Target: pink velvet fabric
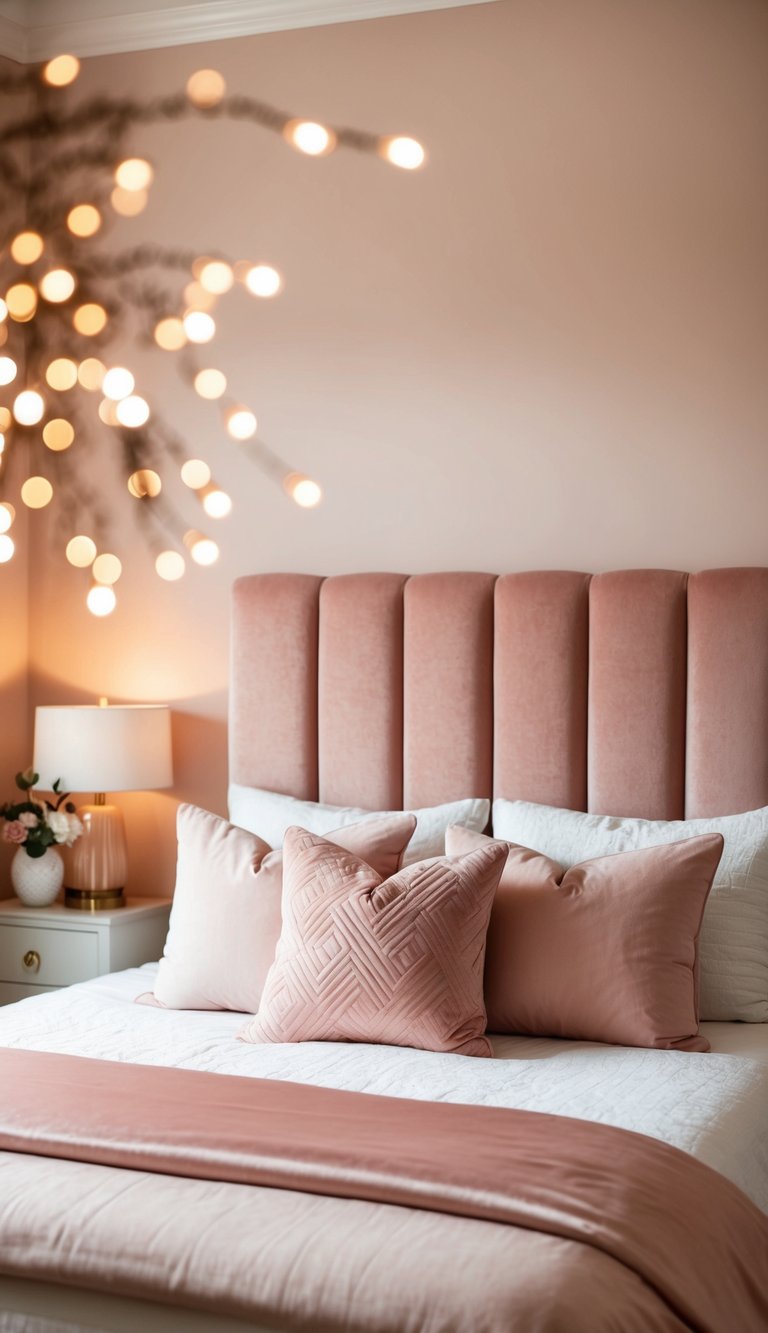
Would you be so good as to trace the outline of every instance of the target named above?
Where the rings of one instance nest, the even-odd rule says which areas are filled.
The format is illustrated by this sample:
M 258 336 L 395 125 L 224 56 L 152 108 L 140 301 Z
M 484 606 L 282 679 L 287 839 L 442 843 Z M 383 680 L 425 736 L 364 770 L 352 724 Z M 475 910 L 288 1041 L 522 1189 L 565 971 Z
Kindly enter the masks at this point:
M 435 805 L 455 799 L 490 796 L 492 787 L 492 707 L 493 595 L 496 576 L 479 573 L 427 574 L 410 578 L 405 585 L 404 707 L 403 786 L 405 807 L 412 808 Z
M 298 828 L 290 828 L 284 842 L 283 927 L 275 960 L 267 978 L 258 1014 L 240 1033 L 250 1042 L 357 1041 L 406 1046 L 478 1056 L 492 1056 L 491 1046 L 484 1034 L 483 971 L 488 920 L 507 848 L 489 839 L 476 849 L 452 861 L 442 858 L 418 862 L 385 880 L 368 864 L 330 842 Z
M 345 575 L 324 581 L 320 594 L 320 633 L 318 651 L 318 722 L 319 800 L 324 803 L 359 806 L 376 811 L 403 808 L 403 591 L 406 577 L 398 574 Z
M 708 1333 L 763 1333 L 768 1324 L 768 1219 L 733 1184 L 695 1158 L 653 1138 L 598 1123 L 527 1111 L 394 1098 L 172 1068 L 145 1067 L 10 1049 L 0 1052 L 0 1150 L 123 1168 L 102 1174 L 97 1195 L 101 1208 L 120 1189 L 127 1251 L 111 1260 L 120 1277 L 144 1270 L 129 1241 L 142 1233 L 141 1176 L 156 1173 L 398 1205 L 402 1229 L 412 1208 L 507 1225 L 506 1265 L 524 1307 L 535 1311 L 534 1322 L 493 1316 L 478 1292 L 477 1319 L 486 1327 L 561 1333 L 575 1326 L 566 1311 L 548 1295 L 563 1279 L 563 1248 L 546 1250 L 547 1267 L 526 1265 L 530 1231 L 580 1242 L 580 1283 L 568 1287 L 579 1329 L 624 1330 L 629 1308 L 632 1328 Z M 349 1276 L 347 1307 L 356 1328 L 367 1327 L 365 1304 L 369 1264 Z M 43 1248 L 46 1227 L 6 1249 L 10 1269 Z M 305 1260 L 291 1276 L 296 1285 L 339 1281 L 336 1269 L 321 1273 Z M 613 1317 L 602 1306 L 603 1281 L 595 1254 L 612 1261 Z M 355 1219 L 369 1214 L 354 1209 L 338 1219 L 338 1246 L 348 1248 Z M 315 1229 L 329 1215 L 297 1196 L 295 1210 L 310 1214 Z M 173 1272 L 175 1292 L 184 1291 L 190 1249 Z M 323 1293 L 306 1285 L 304 1312 L 318 1310 Z M 88 1251 L 89 1272 L 99 1274 L 105 1255 Z M 216 1196 L 208 1226 L 221 1225 L 222 1200 Z M 641 1308 L 626 1270 L 639 1276 L 644 1295 Z M 64 1244 L 58 1264 L 46 1277 L 67 1276 Z M 173 1245 L 174 1215 L 159 1220 Z M 266 1285 L 260 1311 L 272 1310 Z M 436 1232 L 445 1244 L 455 1243 L 453 1234 Z M 407 1280 L 401 1272 L 391 1272 L 393 1284 Z M 459 1329 L 453 1319 L 440 1327 Z M 472 1264 L 463 1279 L 472 1283 Z
M 322 579 L 314 576 L 273 574 L 239 579 L 234 584 L 230 691 L 229 774 L 231 781 L 286 793 L 305 799 L 318 800 L 317 687 L 318 601 Z
M 577 573 L 546 571 L 505 575 L 497 580 L 495 595 L 494 724 L 494 795 L 581 810 L 586 809 L 587 792 L 586 775 L 589 575 Z
M 223 1009 L 252 1013 L 258 1009 L 264 984 L 274 959 L 281 928 L 281 899 L 283 879 L 283 854 L 256 836 L 192 805 L 181 805 L 177 817 L 178 847 L 177 879 L 169 930 L 155 985 L 154 998 L 162 1007 L 181 1009 Z M 331 835 L 339 845 L 361 856 L 384 878 L 396 871 L 417 823 L 411 814 L 384 816 L 344 827 Z
M 686 575 L 669 571 L 639 570 L 597 575 L 591 580 L 589 602 L 590 663 L 588 717 L 588 808 L 589 812 L 670 820 L 684 817 L 685 724 L 686 710 Z
M 722 852 L 723 837 L 713 833 L 666 845 L 595 858 L 564 871 L 557 863 L 537 852 L 510 843 L 492 914 L 486 956 L 485 993 L 490 1031 L 570 1038 L 623 1045 L 707 1051 L 710 1044 L 699 1034 L 697 944 L 704 908 Z M 482 836 L 452 825 L 445 840 L 449 855 L 465 854 L 489 841 Z
M 688 590 L 689 636 L 687 765 L 686 772 L 686 817 L 707 817 L 742 812 L 768 805 L 768 568 L 714 570 L 690 576 Z

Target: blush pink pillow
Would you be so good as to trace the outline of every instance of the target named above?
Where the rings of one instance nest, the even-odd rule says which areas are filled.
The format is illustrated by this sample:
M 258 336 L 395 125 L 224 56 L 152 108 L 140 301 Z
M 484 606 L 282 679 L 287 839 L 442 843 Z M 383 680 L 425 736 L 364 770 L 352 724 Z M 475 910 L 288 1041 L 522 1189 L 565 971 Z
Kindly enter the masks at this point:
M 177 879 L 167 939 L 154 990 L 154 1000 L 162 1006 L 178 1009 L 226 1009 L 255 1014 L 280 935 L 283 856 L 261 839 L 212 814 L 190 805 L 181 805 L 177 817 L 178 849 Z M 332 835 L 340 845 L 365 858 L 384 877 L 396 871 L 417 822 L 411 814 L 388 815 L 350 825 Z
M 493 1055 L 484 1033 L 483 970 L 488 921 L 507 847 L 490 839 L 466 855 L 416 862 L 386 880 L 361 858 L 295 826 L 287 831 L 284 844 L 283 926 L 275 961 L 267 978 L 259 1011 L 239 1035 L 249 1042 L 356 1041 L 406 1046 L 476 1056 Z
M 716 833 L 674 843 L 590 859 L 566 871 L 541 853 L 510 843 L 489 926 L 486 960 L 485 991 L 489 1030 L 605 1042 L 621 1045 L 706 1051 L 710 1044 L 699 1035 L 697 945 L 704 907 L 723 848 L 723 837 Z M 489 842 L 483 836 L 452 825 L 447 831 L 446 848 L 451 855 L 466 853 Z

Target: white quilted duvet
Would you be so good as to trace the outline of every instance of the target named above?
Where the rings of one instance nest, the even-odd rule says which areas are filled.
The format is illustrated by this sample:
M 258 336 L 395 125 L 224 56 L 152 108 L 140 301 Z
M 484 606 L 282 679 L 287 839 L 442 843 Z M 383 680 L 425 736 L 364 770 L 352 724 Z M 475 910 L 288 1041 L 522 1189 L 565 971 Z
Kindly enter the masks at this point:
M 318 1043 L 252 1046 L 236 1040 L 244 1021 L 242 1014 L 161 1010 L 132 1003 L 137 994 L 151 990 L 157 965 L 151 964 L 0 1008 L 0 1045 L 136 1063 L 166 1065 L 240 1075 L 282 1079 L 376 1094 L 528 1109 L 598 1121 L 650 1135 L 691 1153 L 731 1179 L 768 1213 L 768 1025 L 703 1024 L 715 1050 L 707 1054 L 658 1051 L 554 1040 L 502 1037 L 494 1039 L 495 1061 L 372 1045 Z

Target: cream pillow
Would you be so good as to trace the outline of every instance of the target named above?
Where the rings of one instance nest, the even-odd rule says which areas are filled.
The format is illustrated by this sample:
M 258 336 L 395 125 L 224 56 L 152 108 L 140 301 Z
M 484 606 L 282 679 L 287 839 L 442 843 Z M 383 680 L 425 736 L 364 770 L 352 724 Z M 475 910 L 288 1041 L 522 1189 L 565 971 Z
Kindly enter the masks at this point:
M 298 826 L 321 837 L 347 825 L 401 812 L 375 812 L 353 807 L 340 807 L 307 801 L 262 789 L 232 784 L 229 788 L 229 818 L 232 823 L 262 837 L 273 847 L 281 847 L 287 827 Z M 445 854 L 445 832 L 450 825 L 459 825 L 481 833 L 485 830 L 490 817 L 490 800 L 482 798 L 469 798 L 432 807 L 410 811 L 417 819 L 416 829 L 403 857 L 403 865 Z
M 520 801 L 496 800 L 493 806 L 493 835 L 540 852 L 566 868 L 591 858 L 673 842 L 705 834 L 722 833 L 725 847 L 705 909 L 699 942 L 700 982 L 700 1017 L 704 1021 L 768 1022 L 768 808 L 723 817 L 668 821 L 593 815 Z

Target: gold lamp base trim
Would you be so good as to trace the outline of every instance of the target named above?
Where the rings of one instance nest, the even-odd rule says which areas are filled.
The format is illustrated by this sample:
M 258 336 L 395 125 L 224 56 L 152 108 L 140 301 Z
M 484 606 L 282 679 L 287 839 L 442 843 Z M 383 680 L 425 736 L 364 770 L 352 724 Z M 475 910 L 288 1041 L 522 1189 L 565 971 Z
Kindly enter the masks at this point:
M 111 910 L 122 908 L 126 905 L 123 888 L 113 888 L 105 890 L 77 889 L 65 886 L 65 906 L 76 910 L 93 912 Z

